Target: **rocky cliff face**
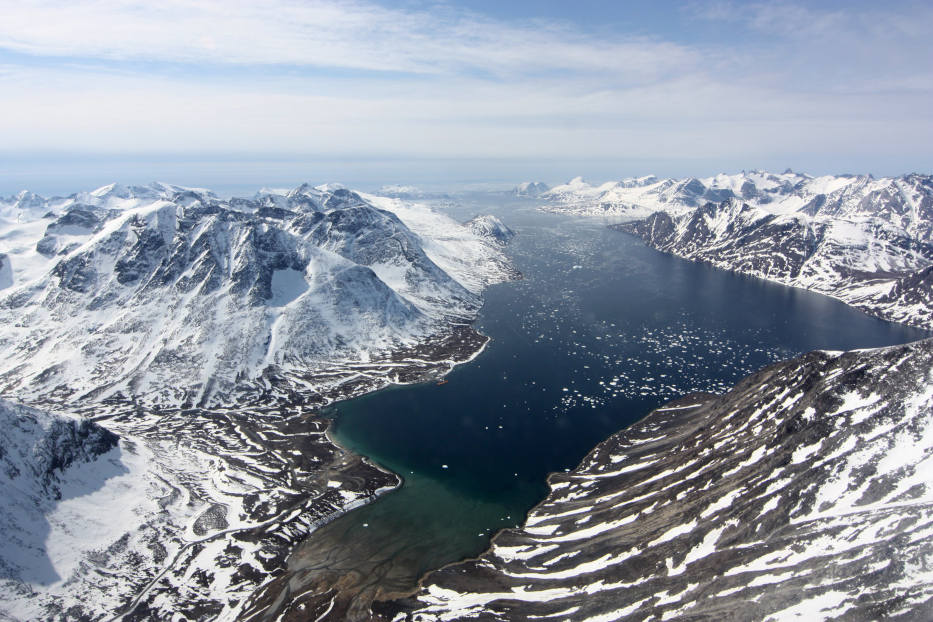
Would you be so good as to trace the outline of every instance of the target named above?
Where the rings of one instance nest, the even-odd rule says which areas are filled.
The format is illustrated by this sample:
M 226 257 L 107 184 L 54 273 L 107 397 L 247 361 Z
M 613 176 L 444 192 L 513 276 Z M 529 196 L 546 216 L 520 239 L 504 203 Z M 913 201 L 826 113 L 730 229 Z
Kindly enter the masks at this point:
M 111 186 L 59 200 L 20 195 L 5 204 L 5 239 L 17 241 L 0 259 L 0 301 L 0 387 L 5 394 L 75 401 L 123 396 L 167 406 L 228 403 L 246 388 L 261 389 L 271 376 L 282 391 L 313 391 L 309 374 L 347 362 L 383 359 L 449 332 L 451 327 L 471 320 L 480 306 L 479 293 L 484 284 L 510 277 L 498 245 L 440 216 L 415 218 L 415 232 L 392 209 L 416 213 L 417 208 L 336 188 L 302 186 L 286 193 L 261 192 L 252 198 L 221 200 L 209 192 L 155 184 L 146 188 Z
M 74 464 L 91 462 L 117 446 L 118 438 L 113 433 L 89 421 L 65 416 L 56 416 L 45 412 L 0 399 L 0 474 L 5 488 L 14 487 L 31 495 L 61 499 L 60 479 L 64 471 Z
M 652 247 L 692 260 L 829 295 L 876 316 L 920 327 L 933 326 L 933 291 L 930 287 L 929 271 L 933 263 L 933 243 L 909 235 L 906 230 L 877 217 L 861 218 L 837 216 L 822 219 L 799 212 L 791 214 L 774 214 L 735 200 L 709 205 L 678 215 L 658 211 L 644 220 L 610 226 L 642 237 Z
M 930 570 L 933 524 L 933 340 L 894 347 L 845 353 L 816 352 L 760 370 L 723 396 L 693 395 L 659 408 L 639 423 L 601 443 L 573 472 L 551 475 L 549 497 L 530 512 L 522 528 L 500 532 L 489 551 L 476 560 L 453 565 L 426 576 L 421 590 L 408 600 L 383 606 L 382 613 L 393 620 L 519 620 L 772 619 L 921 620 L 933 616 L 933 574 Z
M 656 211 L 680 213 L 711 203 L 735 200 L 774 214 L 802 213 L 812 217 L 843 218 L 875 217 L 904 230 L 910 237 L 930 241 L 933 233 L 933 176 L 914 174 L 877 179 L 869 175 L 844 175 L 815 177 L 789 171 L 779 174 L 760 171 L 744 172 L 732 175 L 721 174 L 706 178 L 660 179 L 653 176 L 627 179 L 594 186 L 579 178 L 553 188 L 542 194 L 545 209 L 595 215 L 608 215 L 622 217 L 644 217 Z

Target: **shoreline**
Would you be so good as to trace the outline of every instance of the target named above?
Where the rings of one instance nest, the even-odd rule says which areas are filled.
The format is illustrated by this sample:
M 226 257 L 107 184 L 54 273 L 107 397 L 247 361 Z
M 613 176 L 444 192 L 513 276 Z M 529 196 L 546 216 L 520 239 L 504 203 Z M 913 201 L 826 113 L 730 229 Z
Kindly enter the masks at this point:
M 871 299 L 848 299 L 844 293 L 838 293 L 839 288 L 824 289 L 808 285 L 782 280 L 751 271 L 739 269 L 724 263 L 698 258 L 687 257 L 673 250 L 663 250 L 652 244 L 641 235 L 626 228 L 626 226 L 644 221 L 655 213 L 679 214 L 690 210 L 666 210 L 631 208 L 620 211 L 599 213 L 593 210 L 592 204 L 582 203 L 574 205 L 560 204 L 554 205 L 542 204 L 536 209 L 543 213 L 568 215 L 576 218 L 597 221 L 608 229 L 630 235 L 640 240 L 648 247 L 660 252 L 686 261 L 711 267 L 738 275 L 755 278 L 764 281 L 825 296 L 837 301 L 870 317 L 915 329 L 930 330 L 930 318 L 918 317 L 911 317 L 909 310 L 899 310 L 895 307 L 887 307 Z M 920 269 L 905 277 L 912 276 L 917 277 L 925 269 Z M 891 290 L 895 289 L 900 281 L 893 280 Z M 870 281 L 865 287 L 875 286 L 878 284 Z
M 648 247 L 662 253 L 701 265 L 705 265 L 737 275 L 754 278 L 767 282 L 825 296 L 839 302 L 872 318 L 905 326 L 913 329 L 930 330 L 930 319 L 917 314 L 911 315 L 910 310 L 896 305 L 888 306 L 870 297 L 860 299 L 854 296 L 850 299 L 846 297 L 846 288 L 832 287 L 832 283 L 816 281 L 810 285 L 770 277 L 752 270 L 745 270 L 731 265 L 726 262 L 686 256 L 675 250 L 662 250 L 634 230 L 629 230 L 625 225 L 636 224 L 646 219 L 634 219 L 623 223 L 614 223 L 605 225 L 611 230 L 632 236 L 640 240 Z M 888 295 L 898 287 L 902 279 L 919 277 L 923 272 L 927 272 L 930 268 L 923 268 L 910 273 L 902 274 L 901 279 L 887 279 L 891 284 Z M 862 285 L 852 284 L 856 291 L 860 288 L 878 287 L 879 278 L 874 280 L 866 280 Z
M 63 592 L 55 587 L 38 586 L 29 606 L 39 618 L 57 607 L 80 609 L 90 616 L 118 613 L 128 620 L 158 617 L 167 610 L 220 619 L 236 619 L 254 594 L 288 572 L 288 556 L 313 532 L 403 486 L 405 478 L 337 442 L 331 431 L 332 421 L 321 415 L 320 406 L 380 390 L 392 385 L 430 382 L 446 375 L 457 365 L 475 360 L 491 340 L 466 323 L 448 326 L 413 347 L 388 353 L 381 360 L 339 367 L 345 381 L 317 387 L 320 391 L 295 394 L 258 406 L 252 401 L 207 407 L 161 407 L 123 400 L 89 404 L 69 404 L 54 400 L 16 400 L 45 410 L 70 413 L 97 422 L 131 445 L 140 445 L 155 457 L 133 476 L 139 485 L 154 487 L 151 494 L 130 501 L 142 519 L 138 526 L 113 526 L 112 542 L 131 538 L 124 555 L 135 556 L 133 564 L 117 555 L 107 563 L 107 576 L 86 568 L 67 578 L 81 587 Z M 357 374 L 351 367 L 381 370 L 378 375 Z M 17 608 L 20 596 L 8 603 Z
M 547 497 L 530 510 L 522 527 L 499 531 L 484 554 L 425 573 L 417 593 L 383 604 L 375 613 L 396 620 L 473 617 L 517 620 L 579 613 L 579 617 L 606 617 L 624 606 L 629 613 L 702 617 L 762 598 L 761 618 L 807 602 L 815 592 L 801 596 L 797 575 L 803 574 L 822 593 L 845 592 L 844 597 L 863 612 L 904 611 L 904 597 L 885 591 L 865 569 L 874 564 L 886 565 L 893 545 L 910 559 L 922 559 L 930 548 L 915 544 L 906 534 L 919 531 L 917 514 L 925 499 L 907 505 L 890 494 L 863 504 L 858 496 L 831 497 L 804 494 L 815 485 L 832 488 L 829 475 L 838 475 L 840 463 L 851 466 L 843 475 L 894 493 L 899 489 L 892 474 L 910 464 L 919 478 L 923 454 L 869 473 L 859 469 L 866 447 L 877 457 L 889 456 L 894 429 L 913 431 L 929 423 L 926 410 L 911 405 L 912 394 L 929 401 L 916 381 L 927 377 L 932 342 L 929 338 L 904 344 L 828 354 L 818 349 L 769 365 L 744 378 L 723 394 L 688 393 L 651 410 L 642 419 L 602 440 L 570 472 L 549 474 Z M 858 564 L 853 563 L 847 532 L 840 533 L 828 518 L 842 516 L 855 521 L 853 529 L 874 534 L 859 542 Z M 874 402 L 845 401 L 855 385 L 881 395 L 882 410 Z M 800 458 L 802 446 L 810 453 L 829 444 L 833 449 L 828 460 Z M 911 596 L 915 612 L 926 611 L 928 590 L 915 590 Z M 908 566 L 893 569 L 899 578 L 922 586 L 930 577 L 912 577 Z M 785 560 L 779 576 L 761 558 Z M 580 507 L 598 520 L 581 527 Z M 740 519 L 748 515 L 768 518 L 751 527 Z M 893 512 L 899 528 L 891 532 L 877 526 L 890 525 Z M 722 443 L 724 437 L 741 442 L 740 449 Z M 779 504 L 782 495 L 800 500 L 794 504 Z M 749 487 L 744 503 L 731 501 Z M 689 593 L 712 582 L 715 589 Z M 706 560 L 714 554 L 718 564 L 712 568 Z M 773 487 L 779 472 L 784 486 Z M 879 596 L 865 600 L 865 589 Z M 506 541 L 494 552 L 500 537 Z
M 704 396 L 709 400 L 715 398 L 716 394 L 692 393 L 671 400 L 654 409 L 648 411 L 639 419 L 628 426 L 615 431 L 592 447 L 575 467 L 562 471 L 552 471 L 546 475 L 547 492 L 537 503 L 527 510 L 518 527 L 502 527 L 490 536 L 489 544 L 486 549 L 474 556 L 451 562 L 425 572 L 418 580 L 416 586 L 409 593 L 380 601 L 373 601 L 383 603 L 381 607 L 376 608 L 373 613 L 380 616 L 387 614 L 391 620 L 397 615 L 408 611 L 404 604 L 424 590 L 424 583 L 433 575 L 449 569 L 473 562 L 478 562 L 490 554 L 495 547 L 497 539 L 501 536 L 521 533 L 529 518 L 539 509 L 547 506 L 551 496 L 555 491 L 552 487 L 560 477 L 566 477 L 580 469 L 597 454 L 602 447 L 627 431 L 651 422 L 647 420 L 656 413 L 667 411 L 694 409 L 703 404 L 668 407 L 687 401 L 694 401 Z
M 355 456 L 371 467 L 398 480 L 398 484 L 377 489 L 370 495 L 354 501 L 314 524 L 313 529 L 291 546 L 284 561 L 284 573 L 258 586 L 245 600 L 232 619 L 243 620 L 256 620 L 282 615 L 292 607 L 307 608 L 309 599 L 322 594 L 311 589 L 296 594 L 292 593 L 293 585 L 305 568 L 292 566 L 296 554 L 320 529 L 346 516 L 355 510 L 379 501 L 383 497 L 402 488 L 406 481 L 404 476 L 381 465 L 373 459 L 348 447 L 335 438 L 333 431 L 334 420 L 320 415 L 319 411 L 311 416 L 321 419 L 325 424 L 324 436 L 329 443 L 348 455 Z M 405 380 L 386 383 L 367 391 L 329 402 L 328 407 L 342 401 L 382 390 L 394 385 L 409 385 L 435 381 L 445 376 L 459 365 L 470 363 L 482 354 L 492 339 L 473 328 L 472 324 L 459 324 L 449 337 L 455 337 L 464 329 L 473 337 L 477 347 L 471 348 L 467 356 L 461 356 L 465 352 L 458 352 L 453 356 L 433 361 L 437 366 L 425 371 L 421 366 L 416 368 L 420 373 L 413 377 L 403 372 Z M 360 590 L 339 592 L 334 601 L 339 596 L 353 600 Z M 423 359 L 418 359 L 419 364 L 427 362 Z

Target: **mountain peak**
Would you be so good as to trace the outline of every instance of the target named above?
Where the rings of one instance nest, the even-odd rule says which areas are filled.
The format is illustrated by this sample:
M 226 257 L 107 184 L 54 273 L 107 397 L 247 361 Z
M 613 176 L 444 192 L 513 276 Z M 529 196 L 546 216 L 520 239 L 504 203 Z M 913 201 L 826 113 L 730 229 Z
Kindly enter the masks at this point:
M 0 282 L 6 283 L 0 305 L 0 345 L 20 343 L 28 332 L 37 346 L 51 338 L 58 344 L 51 359 L 32 356 L 23 347 L 0 350 L 0 378 L 12 393 L 39 395 L 54 386 L 67 387 L 68 401 L 119 393 L 168 404 L 212 399 L 229 391 L 239 380 L 254 381 L 267 365 L 314 364 L 355 356 L 354 352 L 385 352 L 409 345 L 444 326 L 450 318 L 471 318 L 479 306 L 476 285 L 508 276 L 501 250 L 488 238 L 441 215 L 415 216 L 417 234 L 391 209 L 403 206 L 388 198 L 378 205 L 341 185 L 300 186 L 285 195 L 269 193 L 252 198 L 221 200 L 212 193 L 161 184 L 135 188 L 114 184 L 68 198 L 54 223 L 33 228 L 38 237 L 19 254 L 9 253 L 0 259 Z M 454 251 L 429 259 L 422 245 L 442 233 L 444 238 L 431 244 L 468 249 L 469 264 Z M 238 351 L 243 355 L 215 360 L 219 351 Z M 10 265 L 32 267 L 11 276 Z M 18 339 L 2 337 L 16 325 Z M 505 233 L 493 226 L 490 233 Z

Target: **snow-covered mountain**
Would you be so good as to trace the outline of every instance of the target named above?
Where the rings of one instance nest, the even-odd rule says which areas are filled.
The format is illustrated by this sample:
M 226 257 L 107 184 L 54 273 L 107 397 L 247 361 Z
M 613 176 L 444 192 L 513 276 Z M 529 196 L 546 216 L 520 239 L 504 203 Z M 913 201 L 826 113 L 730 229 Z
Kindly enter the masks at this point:
M 500 219 L 492 215 L 482 215 L 474 218 L 466 223 L 472 232 L 478 236 L 491 240 L 499 244 L 506 244 L 511 241 L 515 234 L 512 230 L 507 227 Z
M 816 352 L 763 369 L 721 396 L 693 395 L 661 407 L 637 424 L 604 441 L 572 472 L 551 475 L 549 496 L 529 513 L 522 528 L 501 531 L 483 556 L 430 573 L 414 597 L 379 608 L 392 620 L 636 620 L 655 619 L 804 620 L 869 619 L 926 620 L 933 616 L 933 538 L 933 340 L 908 345 L 848 353 Z
M 641 236 L 649 245 L 678 256 L 832 296 L 876 316 L 921 327 L 929 327 L 933 318 L 933 176 L 914 175 L 876 179 L 869 176 L 837 176 L 813 177 L 787 171 L 781 175 L 759 172 L 723 175 L 702 179 L 664 180 L 648 177 L 592 186 L 578 178 L 543 195 L 549 202 L 544 209 L 577 213 L 609 215 L 631 222 L 611 226 Z
M 479 293 L 486 284 L 511 276 L 497 245 L 428 208 L 333 187 L 302 186 L 287 192 L 265 191 L 246 199 L 221 200 L 208 191 L 155 184 L 144 187 L 109 186 L 63 199 L 43 199 L 23 192 L 0 205 L 0 391 L 28 400 L 38 397 L 77 401 L 121 396 L 168 405 L 229 402 L 233 392 L 272 374 L 295 390 L 309 390 L 309 374 L 339 364 L 385 358 L 472 319 L 480 305 Z M 299 373 L 306 378 L 300 382 L 288 377 Z
M 707 178 L 659 179 L 653 176 L 627 179 L 594 186 L 578 177 L 564 185 L 556 186 L 541 196 L 547 201 L 544 209 L 594 215 L 607 215 L 632 218 L 647 216 L 656 211 L 679 213 L 705 205 L 735 199 L 754 207 L 759 207 L 773 214 L 803 213 L 814 217 L 879 218 L 902 229 L 911 237 L 931 241 L 933 233 L 933 176 L 915 174 L 877 179 L 869 175 L 855 176 L 851 175 L 815 177 L 786 170 L 783 174 L 754 171 L 731 175 L 721 174 Z
M 326 186 L 261 191 L 252 197 L 223 199 L 206 190 L 155 184 L 142 187 L 111 186 L 50 200 L 25 192 L 0 202 L 0 394 L 61 415 L 0 401 L 1 526 L 13 544 L 0 551 L 0 619 L 232 619 L 247 596 L 282 570 L 288 551 L 318 525 L 397 486 L 401 480 L 329 441 L 325 419 L 313 416 L 315 407 L 390 384 L 436 376 L 473 357 L 487 340 L 471 328 L 485 285 L 517 276 L 493 230 L 473 230 L 423 205 Z
M 549 186 L 543 182 L 531 182 L 527 181 L 521 183 L 512 190 L 512 194 L 523 197 L 537 197 L 543 194 L 549 190 Z
M 800 212 L 777 215 L 733 199 L 717 205 L 712 203 L 679 215 L 658 211 L 644 220 L 610 226 L 640 236 L 652 247 L 689 259 L 832 296 L 875 316 L 920 327 L 933 326 L 933 242 L 911 237 L 905 230 L 882 219 L 839 216 L 816 217 Z

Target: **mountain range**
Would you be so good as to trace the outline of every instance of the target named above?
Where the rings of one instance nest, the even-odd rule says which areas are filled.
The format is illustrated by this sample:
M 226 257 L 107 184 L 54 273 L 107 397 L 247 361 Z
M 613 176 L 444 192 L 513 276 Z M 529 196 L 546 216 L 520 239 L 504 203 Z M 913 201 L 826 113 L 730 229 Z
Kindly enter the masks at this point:
M 610 217 L 617 222 L 613 227 L 642 237 L 652 247 L 689 259 L 835 297 L 870 314 L 884 319 L 927 328 L 933 319 L 933 177 L 916 174 L 876 179 L 870 176 L 835 176 L 813 177 L 789 171 L 779 174 L 756 172 L 677 180 L 646 177 L 592 186 L 578 178 L 540 194 L 545 209 Z
M 127 398 L 158 405 L 206 405 L 236 401 L 246 388 L 261 386 L 272 376 L 281 391 L 313 392 L 314 372 L 325 374 L 336 366 L 387 357 L 472 320 L 480 305 L 479 293 L 486 284 L 513 276 L 495 238 L 484 237 L 485 228 L 464 227 L 437 213 L 396 200 L 363 195 L 341 188 L 301 186 L 286 192 L 263 191 L 250 198 L 221 199 L 207 191 L 155 184 L 144 187 L 110 186 L 60 199 L 44 199 L 25 192 L 0 204 L 0 242 L 7 242 L 0 274 L 0 390 L 5 395 L 79 402 L 89 399 Z
M 208 190 L 159 184 L 114 186 L 49 199 L 27 192 L 0 201 L 0 492 L 7 501 L 0 513 L 6 544 L 0 551 L 0 619 L 235 619 L 255 590 L 282 575 L 289 551 L 319 525 L 400 485 L 400 478 L 329 441 L 319 406 L 390 384 L 435 378 L 480 352 L 487 340 L 472 328 L 486 285 L 519 276 L 503 252 L 515 233 L 491 215 L 460 223 L 404 196 L 375 196 L 331 185 L 262 190 L 249 197 L 221 198 Z M 695 394 L 665 405 L 598 445 L 575 470 L 550 476 L 550 492 L 518 528 L 501 531 L 483 556 L 431 572 L 412 596 L 376 605 L 376 614 L 392 620 L 659 619 L 925 619 L 933 615 L 933 575 L 928 571 L 933 510 L 930 481 L 933 342 L 853 352 L 814 352 L 762 369 L 722 395 Z M 593 187 L 579 179 L 555 188 L 526 183 L 516 192 L 553 210 L 610 216 L 614 226 L 667 253 L 834 296 L 879 317 L 929 328 L 933 266 L 931 177 L 812 177 L 788 171 L 681 180 L 635 179 Z
M 331 442 L 318 406 L 393 383 L 431 379 L 479 353 L 488 339 L 471 328 L 486 285 L 519 276 L 502 252 L 512 232 L 494 217 L 479 217 L 463 225 L 423 205 L 326 186 L 261 191 L 247 198 L 222 198 L 209 191 L 157 183 L 146 186 L 111 185 L 65 197 L 43 198 L 27 191 L 0 201 L 0 391 L 0 494 L 7 500 L 0 512 L 7 545 L 0 549 L 0 618 L 64 620 L 121 618 L 128 620 L 231 617 L 247 596 L 282 569 L 289 550 L 316 527 L 400 484 L 400 479 Z

